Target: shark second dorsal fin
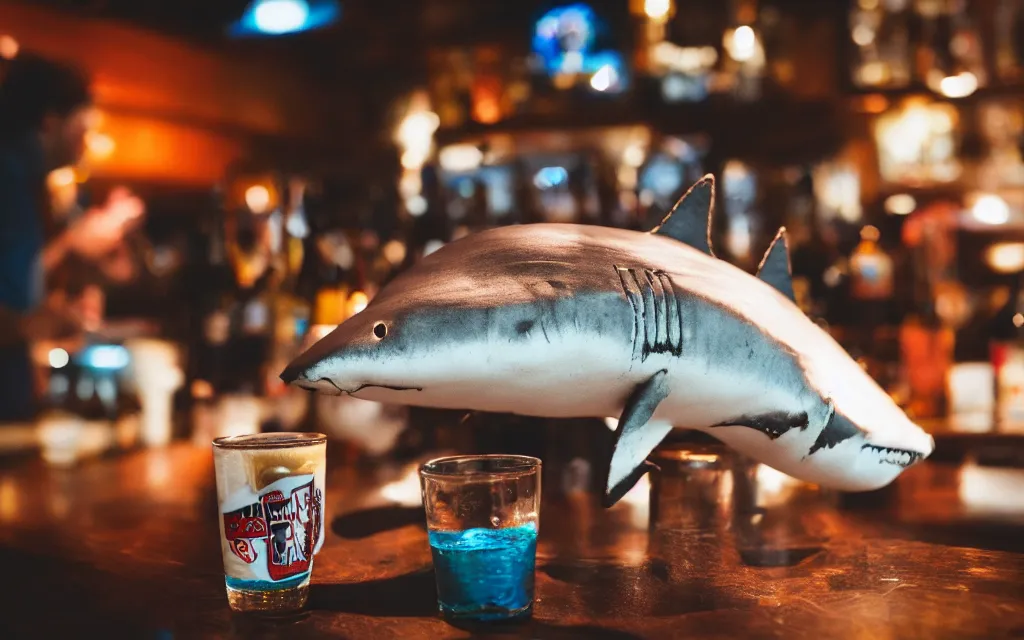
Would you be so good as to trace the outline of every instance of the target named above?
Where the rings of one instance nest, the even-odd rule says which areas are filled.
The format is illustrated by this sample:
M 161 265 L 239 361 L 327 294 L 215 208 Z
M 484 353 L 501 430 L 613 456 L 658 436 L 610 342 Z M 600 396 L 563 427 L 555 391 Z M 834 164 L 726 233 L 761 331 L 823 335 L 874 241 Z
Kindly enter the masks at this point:
M 773 287 L 795 303 L 795 296 L 792 281 L 792 275 L 785 227 L 781 227 L 766 251 L 758 268 L 757 277 Z
M 697 249 L 714 257 L 710 239 L 711 223 L 715 197 L 715 181 L 713 175 L 707 174 L 686 192 L 660 224 L 650 232 L 666 235 Z

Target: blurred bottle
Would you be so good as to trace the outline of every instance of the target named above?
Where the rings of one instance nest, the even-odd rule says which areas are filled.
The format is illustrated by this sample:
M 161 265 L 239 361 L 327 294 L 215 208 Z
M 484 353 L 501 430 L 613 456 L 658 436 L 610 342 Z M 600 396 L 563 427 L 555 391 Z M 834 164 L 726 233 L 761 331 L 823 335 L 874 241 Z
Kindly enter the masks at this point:
M 811 317 L 828 318 L 828 287 L 826 283 L 826 272 L 834 260 L 832 248 L 822 236 L 815 206 L 813 171 L 804 171 L 795 184 L 786 209 L 785 225 L 787 229 L 790 249 L 794 291 L 798 305 Z
M 344 312 L 348 297 L 349 289 L 345 282 L 346 278 L 346 272 L 336 265 L 325 265 L 315 292 L 312 313 L 312 322 L 321 332 L 326 327 L 335 327 L 344 320 Z
M 850 37 L 856 46 L 852 71 L 854 83 L 864 87 L 902 87 L 909 84 L 911 77 L 911 31 L 909 27 L 909 2 L 905 0 L 862 1 L 856 3 L 850 14 Z
M 123 384 L 118 387 L 114 415 L 114 437 L 118 448 L 122 451 L 127 451 L 133 449 L 137 446 L 140 432 L 142 407 L 135 390 Z
M 886 357 L 884 352 L 888 346 L 895 346 L 896 331 L 890 331 L 893 317 L 894 268 L 892 257 L 879 245 L 880 233 L 876 227 L 868 225 L 861 230 L 859 243 L 852 252 L 849 260 L 850 268 L 850 293 L 853 303 L 852 310 L 851 338 L 868 372 L 885 386 Z
M 1011 83 L 1019 80 L 1024 74 L 1024 6 L 1017 0 L 998 0 L 995 9 L 994 20 L 995 34 L 995 69 L 999 79 L 1005 83 Z
M 192 241 L 192 257 L 189 261 L 187 290 L 190 296 L 187 302 L 194 311 L 190 316 L 192 324 L 188 333 L 188 390 L 199 389 L 199 398 L 192 394 L 191 402 L 203 401 L 218 391 L 228 376 L 228 343 L 231 333 L 231 318 L 233 311 L 234 276 L 228 263 L 224 223 L 225 217 L 222 209 L 214 207 L 200 218 L 199 228 Z
M 268 273 L 257 281 L 252 288 L 239 290 L 238 302 L 240 313 L 238 330 L 232 338 L 231 352 L 232 380 L 240 381 L 244 387 L 261 396 L 266 394 L 266 376 L 271 353 L 273 330 L 271 312 L 273 302 L 272 281 L 272 274 Z
M 880 233 L 876 227 L 868 225 L 861 230 L 860 241 L 853 251 L 850 257 L 851 281 L 851 296 L 860 301 L 884 302 L 892 299 L 893 292 L 893 262 L 891 256 L 879 245 Z
M 68 369 L 51 369 L 38 421 L 39 437 L 43 459 L 49 464 L 60 466 L 72 465 L 78 459 L 78 445 L 82 432 L 82 419 L 67 407 L 71 394 L 71 375 Z
M 993 429 L 997 431 L 1016 428 L 1024 422 L 1024 290 L 1021 285 L 1023 276 L 1019 276 L 1013 286 L 1006 302 L 992 318 L 989 333 L 990 338 L 989 347 L 990 358 L 993 370 Z
M 106 427 L 112 427 L 113 407 L 115 401 L 115 393 L 113 389 L 112 381 L 104 377 L 97 376 L 88 370 L 80 368 L 78 374 L 73 391 L 70 395 L 67 407 L 82 418 L 86 426 L 91 428 Z
M 928 244 L 918 243 L 910 249 L 911 263 L 911 284 L 908 307 L 900 328 L 900 345 L 902 377 L 905 384 L 903 398 L 897 398 L 913 418 L 936 418 L 944 416 L 948 410 L 947 389 L 947 375 L 952 365 L 955 340 L 955 330 L 942 321 L 936 309 L 934 288 L 932 284 L 933 273 L 928 262 Z
M 70 417 L 77 426 L 77 435 L 74 440 L 74 458 L 80 459 L 104 453 L 112 447 L 115 441 L 113 428 L 114 406 L 116 402 L 116 390 L 113 380 L 106 376 L 98 376 L 86 368 L 69 366 L 70 372 L 68 391 L 61 395 L 62 399 L 60 411 Z
M 305 210 L 305 181 L 293 178 L 288 184 L 288 204 L 284 211 L 282 254 L 279 259 L 268 291 L 270 307 L 269 312 L 271 325 L 268 361 L 265 371 L 264 387 L 268 396 L 277 397 L 286 394 L 287 388 L 277 375 L 300 350 L 310 321 L 310 305 L 303 297 L 300 288 L 300 278 L 307 248 L 307 240 L 311 234 Z
M 978 23 L 971 11 L 967 0 L 951 0 L 949 6 L 950 38 L 947 46 L 953 63 L 952 75 L 967 74 L 974 77 L 975 87 L 985 86 L 988 82 L 988 76 L 985 61 L 985 53 L 983 49 L 982 38 Z

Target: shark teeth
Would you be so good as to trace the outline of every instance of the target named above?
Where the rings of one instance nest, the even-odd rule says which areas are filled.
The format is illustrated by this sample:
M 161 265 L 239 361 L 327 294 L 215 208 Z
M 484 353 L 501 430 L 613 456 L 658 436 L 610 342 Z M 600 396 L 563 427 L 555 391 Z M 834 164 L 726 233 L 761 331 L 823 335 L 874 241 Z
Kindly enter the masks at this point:
M 918 461 L 923 458 L 923 455 L 917 452 L 868 444 L 864 444 L 861 448 L 871 450 L 879 454 L 879 464 L 894 464 L 904 468 L 911 466 Z

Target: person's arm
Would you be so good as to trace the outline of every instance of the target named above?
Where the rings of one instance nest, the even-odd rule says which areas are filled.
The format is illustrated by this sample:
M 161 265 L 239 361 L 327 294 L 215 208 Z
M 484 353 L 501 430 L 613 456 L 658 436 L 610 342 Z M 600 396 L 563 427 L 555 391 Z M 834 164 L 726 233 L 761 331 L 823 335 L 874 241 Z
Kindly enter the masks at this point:
M 73 310 L 43 306 L 30 312 L 20 313 L 5 307 L 0 307 L 0 347 L 8 347 L 43 340 L 59 340 L 73 338 L 82 332 L 82 323 Z
M 140 223 L 145 210 L 143 202 L 124 188 L 118 188 L 113 190 L 103 206 L 90 209 L 64 231 L 45 246 L 42 253 L 42 262 L 44 271 L 49 272 L 58 266 L 69 254 L 73 253 L 94 263 L 102 263 L 121 247 L 125 233 Z

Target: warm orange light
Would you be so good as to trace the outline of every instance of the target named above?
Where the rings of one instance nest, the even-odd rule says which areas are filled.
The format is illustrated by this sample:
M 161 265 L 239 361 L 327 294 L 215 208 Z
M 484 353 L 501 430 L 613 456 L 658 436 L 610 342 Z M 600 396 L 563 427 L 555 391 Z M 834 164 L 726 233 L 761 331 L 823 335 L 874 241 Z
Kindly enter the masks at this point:
M 893 215 L 908 215 L 916 209 L 917 203 L 915 199 L 912 195 L 904 193 L 890 195 L 884 202 L 885 211 Z
M 194 399 L 209 399 L 213 397 L 214 393 L 214 389 L 211 383 L 202 379 L 195 379 L 191 386 L 191 392 Z
M 311 327 L 309 333 L 309 340 L 310 344 L 319 340 L 326 336 L 339 325 L 333 324 L 317 324 L 312 326 Z
M 966 97 L 972 94 L 977 90 L 979 82 L 977 77 L 972 73 L 968 71 L 964 71 L 959 74 L 942 78 L 939 84 L 939 92 L 943 95 L 950 98 L 961 98 Z
M 354 291 L 349 300 L 351 314 L 356 314 L 364 310 L 367 306 L 369 302 L 369 298 L 366 293 L 359 291 Z
M 13 59 L 17 54 L 20 48 L 19 43 L 11 35 L 0 35 L 0 57 L 7 59 Z
M 382 249 L 382 253 L 387 261 L 396 266 L 405 260 L 407 253 L 406 245 L 401 240 L 394 239 L 386 243 Z
M 870 94 L 863 97 L 861 101 L 861 109 L 866 113 L 877 114 L 883 113 L 889 106 L 889 101 L 884 95 L 878 94 Z
M 151 180 L 183 184 L 210 185 L 222 179 L 228 167 L 245 155 L 245 146 L 238 139 L 176 123 L 113 111 L 101 113 L 102 132 L 116 142 L 116 152 L 102 162 L 91 168 L 95 177 L 128 181 L 137 180 Z M 236 196 L 241 201 L 242 192 Z
M 997 195 L 991 194 L 978 194 L 975 199 L 971 209 L 972 216 L 979 222 L 990 225 L 1001 225 L 1006 223 L 1010 218 L 1010 210 L 1009 206 L 1004 199 Z
M 991 269 L 999 273 L 1016 273 L 1024 270 L 1024 243 L 1016 242 L 1010 242 L 1008 243 L 998 243 L 990 246 L 985 253 L 985 261 Z
M 651 20 L 658 21 L 664 21 L 669 15 L 673 8 L 671 0 L 644 0 L 644 12 Z
M 497 100 L 490 96 L 480 99 L 474 104 L 473 109 L 474 119 L 483 124 L 492 124 L 499 121 L 501 113 Z
M 476 79 L 471 90 L 472 110 L 472 116 L 475 121 L 484 124 L 493 124 L 499 121 L 502 116 L 501 97 L 503 93 L 503 84 L 499 78 L 492 76 L 484 76 Z
M 70 167 L 61 167 L 50 172 L 47 178 L 47 184 L 52 189 L 66 188 L 74 184 L 76 178 L 74 169 Z
M 244 196 L 246 204 L 253 213 L 259 214 L 266 213 L 270 207 L 271 195 L 267 187 L 260 185 L 254 185 L 247 188 Z
M 108 135 L 95 131 L 91 131 L 86 134 L 86 143 L 89 155 L 93 160 L 104 160 L 110 157 L 113 153 L 116 147 L 114 140 Z
M 747 62 L 753 60 L 758 53 L 758 38 L 753 28 L 747 25 L 741 25 L 731 32 L 727 32 L 724 41 L 725 48 L 731 57 L 738 62 Z
M 19 492 L 13 477 L 6 477 L 0 483 L 0 521 L 7 522 L 14 521 L 19 516 Z

